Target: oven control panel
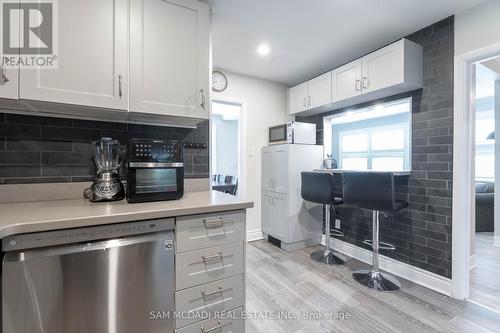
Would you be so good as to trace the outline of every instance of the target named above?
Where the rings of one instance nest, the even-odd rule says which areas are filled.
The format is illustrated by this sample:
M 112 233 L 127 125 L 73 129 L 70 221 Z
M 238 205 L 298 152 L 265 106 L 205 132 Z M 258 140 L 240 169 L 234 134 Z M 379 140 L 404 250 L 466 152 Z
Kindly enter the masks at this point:
M 134 162 L 183 162 L 183 147 L 182 143 L 175 141 L 170 141 L 146 139 L 131 139 L 129 146 L 129 161 Z

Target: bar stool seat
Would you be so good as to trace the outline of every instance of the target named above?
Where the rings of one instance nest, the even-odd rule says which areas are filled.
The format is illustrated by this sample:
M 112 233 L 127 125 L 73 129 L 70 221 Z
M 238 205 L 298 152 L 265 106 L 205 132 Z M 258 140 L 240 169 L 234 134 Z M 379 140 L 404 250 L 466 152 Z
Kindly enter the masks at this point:
M 408 202 L 403 200 L 395 199 L 394 182 L 394 175 L 389 172 L 343 172 L 343 194 L 344 204 L 351 207 L 372 210 L 372 240 L 365 240 L 363 243 L 371 246 L 373 251 L 373 264 L 372 269 L 355 271 L 352 276 L 355 280 L 369 288 L 381 291 L 396 291 L 400 289 L 401 285 L 397 279 L 390 275 L 379 271 L 379 249 L 392 250 L 396 249 L 393 245 L 379 241 L 379 217 L 380 213 L 386 215 L 395 213 L 408 206 Z
M 343 199 L 340 197 L 335 195 L 334 188 L 334 181 L 333 174 L 329 173 L 307 172 L 301 172 L 301 195 L 304 200 L 316 203 L 323 205 L 325 217 L 325 249 L 313 252 L 310 256 L 313 260 L 327 264 L 344 264 L 346 260 L 345 256 L 333 251 L 330 246 L 331 239 L 330 220 L 330 216 L 332 208 L 335 217 L 335 206 L 343 203 Z M 333 236 L 343 237 L 343 233 L 340 231 L 335 230 Z

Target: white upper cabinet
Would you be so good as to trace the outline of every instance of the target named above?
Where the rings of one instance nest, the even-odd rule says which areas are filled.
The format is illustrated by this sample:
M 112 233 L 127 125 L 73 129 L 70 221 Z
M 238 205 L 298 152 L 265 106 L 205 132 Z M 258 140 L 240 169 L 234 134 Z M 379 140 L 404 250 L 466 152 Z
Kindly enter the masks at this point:
M 361 59 L 357 60 L 342 66 L 332 71 L 332 102 L 336 102 L 348 99 L 357 96 L 361 95 L 361 81 L 362 63 Z
M 294 114 L 303 111 L 307 109 L 308 101 L 308 86 L 307 82 L 306 82 L 294 87 L 289 89 L 289 113 Z
M 18 69 L 8 69 L 3 65 L 3 61 L 0 61 L 0 98 L 14 99 L 18 99 L 18 73 L 19 73 Z M 0 34 L 0 43 L 4 44 L 3 36 L 4 35 Z M 15 35 L 16 33 L 11 32 L 14 36 L 10 38 L 19 39 L 19 36 Z M 0 60 L 3 59 L 3 54 L 0 53 Z
M 128 44 L 127 40 L 128 14 L 128 0 L 65 0 L 58 2 L 59 37 L 58 48 L 58 69 L 21 69 L 20 74 L 20 98 L 24 99 L 73 104 L 127 110 L 128 90 Z
M 0 98 L 18 99 L 18 75 L 19 71 L 16 69 L 5 69 L 0 63 Z
M 201 118 L 208 118 L 210 73 L 209 68 L 209 9 L 206 4 L 193 0 L 130 0 L 130 111 L 157 114 Z
M 403 58 L 404 60 L 403 40 L 400 41 L 378 50 L 362 58 L 362 87 L 363 93 L 368 93 L 395 85 L 404 81 L 404 69 Z
M 423 47 L 406 39 L 402 39 L 396 42 L 371 53 L 363 57 L 335 69 L 331 73 L 331 102 L 327 102 L 326 94 L 316 101 L 312 89 L 312 81 L 319 79 L 330 74 L 329 72 L 289 90 L 292 97 L 292 90 L 301 87 L 307 83 L 309 88 L 307 95 L 308 103 L 304 104 L 305 108 L 297 107 L 299 99 L 290 99 L 290 114 L 311 115 L 323 112 L 327 109 L 332 110 L 374 100 L 412 90 L 423 88 Z M 296 104 L 292 104 L 295 100 Z
M 325 105 L 331 103 L 331 90 L 332 80 L 331 73 L 329 72 L 289 89 L 289 113 L 294 114 Z
M 332 74 L 333 73 L 329 72 L 312 79 L 308 81 L 308 94 L 309 92 L 308 101 L 308 108 L 314 108 L 325 105 L 331 103 L 332 99 Z

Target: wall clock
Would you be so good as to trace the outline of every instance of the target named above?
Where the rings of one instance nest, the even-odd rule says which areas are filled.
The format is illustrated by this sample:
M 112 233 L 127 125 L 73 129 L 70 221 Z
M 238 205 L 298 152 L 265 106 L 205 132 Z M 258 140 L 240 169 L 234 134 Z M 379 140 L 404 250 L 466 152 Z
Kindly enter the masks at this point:
M 227 86 L 227 78 L 222 72 L 218 71 L 213 71 L 212 76 L 212 89 L 217 92 L 221 92 L 225 90 Z

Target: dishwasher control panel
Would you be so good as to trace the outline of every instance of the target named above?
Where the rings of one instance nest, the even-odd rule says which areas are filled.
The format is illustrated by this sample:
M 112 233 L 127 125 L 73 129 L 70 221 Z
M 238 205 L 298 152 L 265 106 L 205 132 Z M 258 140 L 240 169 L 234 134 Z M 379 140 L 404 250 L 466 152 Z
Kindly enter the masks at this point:
M 78 228 L 33 233 L 8 236 L 2 240 L 2 249 L 4 252 L 21 250 L 67 244 L 78 243 L 128 236 L 152 233 L 174 229 L 174 218 L 161 219 L 138 221 Z

